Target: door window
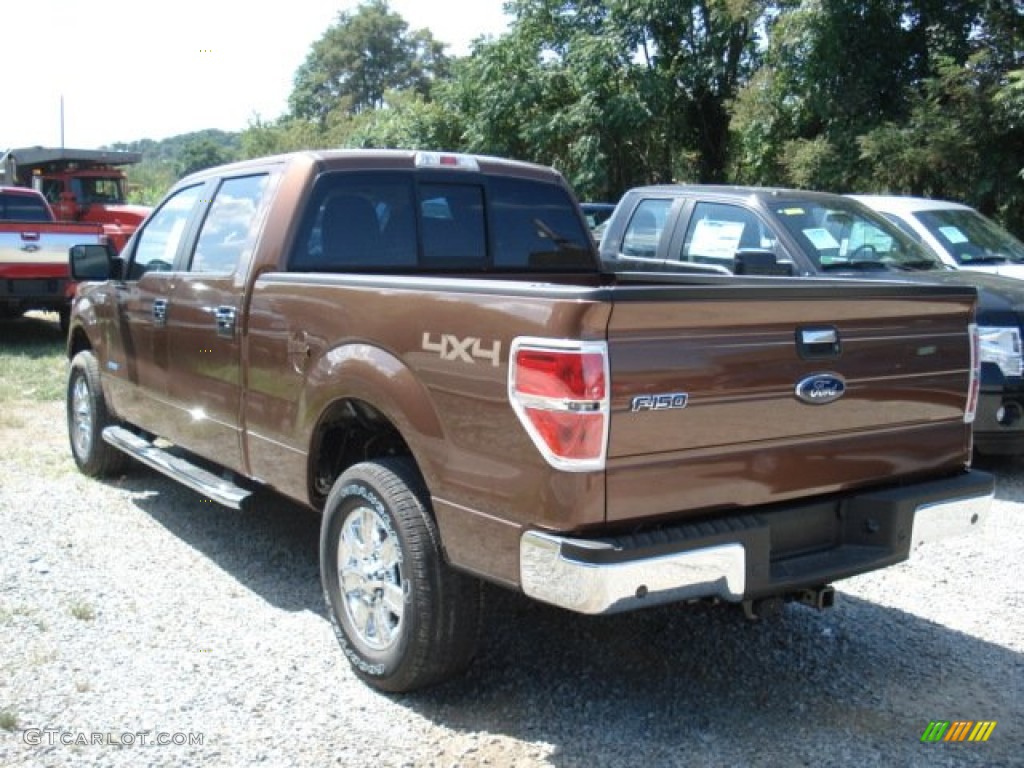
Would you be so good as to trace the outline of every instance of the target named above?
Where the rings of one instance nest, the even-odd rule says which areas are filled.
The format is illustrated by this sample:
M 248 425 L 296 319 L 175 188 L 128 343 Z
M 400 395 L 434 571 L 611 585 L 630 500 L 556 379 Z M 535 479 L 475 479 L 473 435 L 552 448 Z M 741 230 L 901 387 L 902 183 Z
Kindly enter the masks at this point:
M 220 186 L 211 204 L 199 235 L 189 269 L 193 272 L 214 273 L 231 273 L 251 255 L 258 233 L 262 204 L 269 177 L 265 174 L 226 179 Z
M 202 188 L 202 184 L 180 190 L 168 199 L 151 217 L 139 235 L 135 248 L 129 273 L 129 279 L 138 279 L 148 272 L 155 271 L 170 271 L 173 267 L 177 251 L 191 215 L 197 204 Z
M 665 199 L 642 200 L 633 213 L 623 237 L 621 252 L 624 256 L 643 258 L 656 258 L 658 245 L 672 201 Z
M 733 271 L 737 252 L 744 250 L 774 250 L 776 237 L 753 212 L 735 205 L 701 202 L 696 205 L 687 230 L 680 259 L 685 261 L 723 266 Z

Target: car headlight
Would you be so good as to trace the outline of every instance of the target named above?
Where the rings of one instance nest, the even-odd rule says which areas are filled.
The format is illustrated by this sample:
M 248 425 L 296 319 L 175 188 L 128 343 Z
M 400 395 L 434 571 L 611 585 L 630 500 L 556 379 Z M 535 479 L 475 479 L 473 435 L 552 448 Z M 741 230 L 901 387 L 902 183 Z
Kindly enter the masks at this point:
M 1022 353 L 1021 334 L 1018 328 L 979 326 L 979 332 L 981 361 L 996 364 L 1005 376 L 1020 376 L 1022 372 Z

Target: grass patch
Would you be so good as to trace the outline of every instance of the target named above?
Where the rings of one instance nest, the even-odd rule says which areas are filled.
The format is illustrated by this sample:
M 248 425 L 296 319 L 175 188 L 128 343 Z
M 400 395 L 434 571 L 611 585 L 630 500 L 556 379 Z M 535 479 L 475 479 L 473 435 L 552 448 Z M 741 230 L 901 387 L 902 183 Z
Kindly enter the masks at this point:
M 66 383 L 65 339 L 59 328 L 56 313 L 34 313 L 12 320 L 0 320 L 0 404 L 19 401 L 36 402 L 58 401 L 63 400 Z M 21 426 L 16 415 L 4 416 L 5 423 L 0 426 L 15 427 Z
M 77 601 L 72 604 L 70 609 L 71 615 L 77 619 L 84 621 L 91 621 L 95 619 L 96 615 L 95 610 L 89 603 L 82 601 Z
M 8 709 L 0 710 L 0 728 L 9 732 L 17 731 L 18 725 L 18 719 L 17 714 L 13 711 Z

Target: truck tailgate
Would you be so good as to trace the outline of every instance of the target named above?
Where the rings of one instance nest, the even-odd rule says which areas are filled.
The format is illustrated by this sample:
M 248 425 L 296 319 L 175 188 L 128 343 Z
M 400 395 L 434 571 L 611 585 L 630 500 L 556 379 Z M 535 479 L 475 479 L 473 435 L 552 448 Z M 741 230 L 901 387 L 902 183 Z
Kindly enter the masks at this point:
M 656 515 L 690 511 L 696 516 L 708 511 L 770 503 L 886 482 L 892 475 L 911 476 L 918 470 L 935 474 L 937 465 L 948 464 L 951 472 L 961 469 L 971 434 L 963 418 L 970 376 L 971 359 L 967 328 L 973 317 L 973 290 L 849 283 L 757 286 L 732 282 L 731 286 L 624 287 L 616 297 L 608 332 L 612 393 L 607 482 L 608 520 L 621 521 L 635 517 L 637 508 Z
M 33 269 L 46 265 L 41 274 L 48 276 L 67 276 L 68 252 L 72 246 L 80 244 L 93 244 L 101 242 L 102 229 L 94 225 L 36 223 L 32 222 L 1 222 L 0 227 L 0 263 L 6 277 L 36 276 L 35 271 L 30 275 L 26 274 L 26 265 L 31 265 Z

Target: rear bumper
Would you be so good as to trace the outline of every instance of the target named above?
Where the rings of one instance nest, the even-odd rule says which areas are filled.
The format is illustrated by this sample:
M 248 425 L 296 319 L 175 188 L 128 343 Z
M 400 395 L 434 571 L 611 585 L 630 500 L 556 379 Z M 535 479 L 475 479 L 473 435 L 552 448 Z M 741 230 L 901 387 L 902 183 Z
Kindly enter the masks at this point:
M 658 604 L 700 598 L 716 598 L 731 602 L 794 592 L 901 562 L 920 544 L 967 533 L 985 521 L 995 490 L 992 476 L 972 470 L 951 478 L 881 491 L 859 493 L 793 507 L 777 507 L 620 537 L 601 539 L 570 538 L 539 531 L 527 531 L 520 540 L 520 573 L 523 592 L 536 599 L 586 614 L 614 613 Z
M 993 455 L 1012 455 L 1024 453 L 1024 390 L 1020 387 L 1006 387 L 994 392 L 982 391 L 973 428 L 975 449 L 978 453 Z
M 59 308 L 69 306 L 75 291 L 75 283 L 67 279 L 55 277 L 17 278 L 4 277 L 0 279 L 0 304 L 14 309 Z

